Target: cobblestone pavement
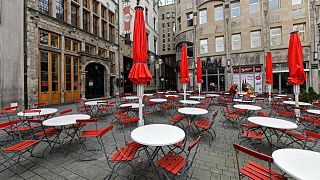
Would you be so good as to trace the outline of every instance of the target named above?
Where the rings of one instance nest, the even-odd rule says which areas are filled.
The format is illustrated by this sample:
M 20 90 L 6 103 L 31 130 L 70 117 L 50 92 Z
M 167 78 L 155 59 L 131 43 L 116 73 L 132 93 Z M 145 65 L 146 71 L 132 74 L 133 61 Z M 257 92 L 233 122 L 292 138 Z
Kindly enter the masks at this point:
M 65 145 L 66 154 L 56 151 L 50 153 L 46 151 L 44 158 L 31 158 L 34 162 L 22 159 L 21 163 L 32 169 L 19 175 L 22 177 L 15 176 L 11 171 L 7 170 L 0 173 L 0 179 L 4 179 L 8 180 L 15 179 L 30 179 L 34 180 L 41 179 L 75 179 L 79 180 L 84 179 L 102 179 L 108 174 L 110 170 L 107 165 L 103 152 L 99 151 L 97 155 L 98 160 L 90 161 L 81 161 L 78 159 L 91 158 L 96 156 L 94 151 L 84 151 L 80 149 L 78 142 L 74 142 L 70 145 Z M 214 126 L 217 136 L 210 147 L 209 143 L 210 139 L 209 136 L 205 136 L 202 140 L 194 163 L 188 174 L 194 179 L 206 180 L 207 179 L 219 179 L 223 180 L 238 179 L 235 152 L 231 144 L 239 142 L 238 135 L 239 131 L 234 128 L 223 128 L 221 122 L 221 113 L 219 113 L 216 119 Z M 150 167 L 145 170 L 141 171 L 135 179 L 159 179 L 156 173 Z M 156 123 L 164 123 L 169 124 L 168 118 L 170 117 L 160 113 L 155 113 L 152 117 Z M 137 169 L 146 165 L 146 154 L 142 151 L 139 158 L 134 165 Z M 111 114 L 100 118 L 99 127 L 104 127 L 110 124 L 111 120 L 114 116 Z M 108 154 L 115 148 L 111 140 L 111 136 L 107 135 L 104 139 Z M 122 130 L 117 127 L 114 131 L 118 143 L 124 143 Z M 41 156 L 46 143 L 41 142 L 34 150 L 36 156 Z M 134 178 L 129 168 L 124 168 L 120 170 L 122 175 L 130 179 Z M 88 148 L 94 149 L 99 144 L 93 139 L 85 142 Z M 265 152 L 270 154 L 270 148 L 266 145 L 260 145 L 256 147 L 260 151 Z M 57 107 L 59 110 L 72 107 L 76 112 L 76 104 L 70 104 L 68 105 L 62 105 Z M 248 162 L 250 158 L 242 154 L 239 156 L 240 164 Z M 21 166 L 17 166 L 18 171 L 25 170 Z M 186 179 L 185 175 L 174 179 Z M 190 137 L 194 139 L 196 136 L 191 133 Z M 273 169 L 280 172 L 274 164 Z M 214 106 L 213 109 L 219 110 L 219 107 Z M 130 128 L 125 128 L 125 131 L 130 131 Z M 90 125 L 92 129 L 95 126 Z M 164 179 L 163 175 L 160 179 Z M 120 179 L 116 177 L 112 179 Z

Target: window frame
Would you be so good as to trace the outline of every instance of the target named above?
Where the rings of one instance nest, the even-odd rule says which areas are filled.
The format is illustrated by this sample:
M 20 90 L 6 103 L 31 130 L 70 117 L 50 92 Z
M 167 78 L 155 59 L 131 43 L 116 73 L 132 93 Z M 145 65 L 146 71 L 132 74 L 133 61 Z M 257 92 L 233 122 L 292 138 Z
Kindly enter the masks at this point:
M 230 7 L 231 10 L 230 11 L 230 17 L 233 18 L 240 17 L 241 15 L 241 6 L 240 1 L 234 1 L 236 2 L 232 2 L 230 5 L 231 9 Z M 239 15 L 238 16 L 234 16 L 235 12 L 238 12 L 239 10 Z M 238 7 L 232 7 L 237 4 L 238 4 Z M 238 9 L 238 11 L 235 11 L 235 9 Z
M 241 33 L 235 33 L 231 35 L 231 49 L 234 51 L 241 50 L 242 48 L 242 40 Z M 236 41 L 239 41 L 239 45 L 240 47 L 236 49 L 234 45 L 235 44 L 234 40 L 234 36 L 235 37 L 238 36 L 239 36 L 239 40 Z
M 261 48 L 261 42 L 262 44 L 261 37 L 261 30 L 253 30 L 255 31 L 250 31 L 250 46 L 252 49 Z M 256 41 L 258 42 L 259 40 L 259 44 L 257 46 L 253 46 L 255 45 L 255 41 Z M 255 36 L 257 35 L 256 33 L 260 34 L 258 35 L 260 36 Z
M 209 50 L 208 45 L 208 39 L 206 38 L 202 39 L 200 39 L 199 42 L 200 48 L 199 52 L 201 55 L 206 54 L 208 54 L 208 48 Z M 207 43 L 202 43 L 202 42 L 206 42 Z
M 201 25 L 202 24 L 206 24 L 207 22 L 207 9 L 206 8 L 204 9 L 200 9 L 199 12 L 199 24 Z
M 271 47 L 276 46 L 281 46 L 283 42 L 282 39 L 282 27 L 271 27 L 270 30 L 270 46 L 273 46 Z M 273 44 L 272 38 L 276 37 L 279 36 L 280 36 L 280 43 L 278 44 Z M 277 29 L 280 29 L 280 34 L 273 34 L 272 31 Z
M 225 51 L 224 42 L 224 36 L 216 36 L 215 39 L 215 51 L 217 52 L 224 52 Z M 219 47 L 218 49 L 218 44 L 220 44 L 222 44 L 222 50 L 220 50 L 218 51 Z M 219 43 L 218 42 L 217 40 L 220 39 L 222 38 L 222 43 L 221 42 Z
M 224 17 L 223 5 L 218 5 L 214 7 L 214 17 L 215 21 L 222 21 Z M 221 15 L 221 19 L 216 18 L 220 16 L 217 16 L 217 14 L 218 14 L 221 14 L 220 17 Z M 221 11 L 217 11 L 217 9 L 220 9 L 221 7 Z

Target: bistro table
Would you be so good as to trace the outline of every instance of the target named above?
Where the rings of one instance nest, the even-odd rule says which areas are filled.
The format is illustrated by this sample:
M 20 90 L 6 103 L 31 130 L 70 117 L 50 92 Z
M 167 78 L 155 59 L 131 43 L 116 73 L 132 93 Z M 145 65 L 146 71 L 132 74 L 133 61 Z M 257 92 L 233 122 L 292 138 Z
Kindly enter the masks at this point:
M 58 110 L 55 108 L 42 108 L 40 109 L 31 109 L 34 110 L 40 110 L 40 114 L 39 112 L 26 113 L 22 113 L 24 112 L 22 111 L 16 114 L 19 116 L 22 117 L 39 117 L 39 116 L 41 117 L 53 114 L 57 112 Z
M 319 178 L 320 157 L 320 153 L 312 151 L 299 149 L 280 149 L 273 152 L 272 155 L 275 164 L 281 169 L 296 179 L 303 180 L 318 180 Z
M 139 98 L 138 96 L 127 96 L 123 97 L 125 100 L 135 100 Z
M 165 97 L 180 97 L 177 95 L 172 94 L 170 95 L 165 95 Z
M 199 101 L 191 100 L 181 100 L 180 102 L 184 104 L 192 105 L 196 105 L 201 103 Z
M 298 105 L 301 106 L 312 106 L 312 104 L 304 102 L 298 102 Z M 295 101 L 283 101 L 284 104 L 293 105 L 295 105 Z
M 120 107 L 123 108 L 138 108 L 139 107 L 139 103 L 127 103 L 125 104 L 121 104 Z M 142 104 L 142 107 L 144 107 L 144 104 Z
M 185 93 L 186 96 L 192 95 L 189 93 Z M 180 95 L 184 95 L 184 93 L 179 93 Z
M 178 111 L 179 113 L 184 114 L 189 116 L 192 123 L 194 123 L 194 120 L 196 116 L 199 116 L 208 114 L 208 110 L 199 108 L 185 107 L 183 108 L 179 108 Z
M 279 94 L 276 96 L 281 97 L 287 97 L 287 95 L 285 94 Z
M 247 103 L 252 103 L 255 101 L 251 100 L 247 100 L 237 99 L 233 99 L 234 102 L 238 102 Z
M 162 103 L 167 102 L 167 99 L 161 98 L 158 98 L 154 99 L 150 99 L 151 102 L 158 103 Z
M 308 109 L 307 112 L 314 114 L 320 115 L 320 110 L 316 109 Z
M 276 129 L 285 130 L 292 130 L 298 128 L 298 125 L 292 122 L 285 120 L 275 118 L 267 117 L 249 117 L 248 120 L 250 122 L 261 126 L 269 144 L 272 146 L 272 142 L 271 135 L 274 134 L 276 135 L 277 139 L 275 147 L 277 146 L 279 142 L 285 131 L 276 131 L 278 130 Z M 266 133 L 266 129 L 270 131 L 269 138 L 268 135 Z M 279 132 L 281 133 L 279 134 L 278 132 Z
M 60 144 L 60 147 L 63 152 L 64 152 L 63 145 L 63 140 L 68 137 L 71 137 L 72 135 L 66 128 L 77 123 L 76 120 L 83 119 L 89 119 L 90 117 L 89 115 L 81 114 L 71 114 L 73 115 L 68 115 L 60 116 L 48 119 L 42 122 L 44 126 L 55 127 L 59 127 L 62 129 L 56 136 L 54 144 Z M 67 136 L 63 139 L 62 140 L 60 139 L 61 133 L 67 134 L 65 135 Z M 75 131 L 74 133 L 76 133 Z
M 205 96 L 191 96 L 188 98 L 193 99 L 205 99 Z
M 144 94 L 144 96 L 148 96 L 149 97 L 155 95 L 153 94 Z
M 86 105 L 91 107 L 90 112 L 91 115 L 96 116 L 98 114 L 98 110 L 100 106 L 107 105 L 108 105 L 108 101 L 104 100 L 98 100 L 94 101 L 89 101 L 85 102 L 85 106 Z
M 220 95 L 218 94 L 206 94 L 206 96 L 211 97 L 220 97 Z
M 131 139 L 136 142 L 142 144 L 145 151 L 148 157 L 148 164 L 152 163 L 151 164 L 155 170 L 159 173 L 157 168 L 154 162 L 154 160 L 158 153 L 162 148 L 164 146 L 172 145 L 177 143 L 181 141 L 185 138 L 185 132 L 180 128 L 175 126 L 163 124 L 153 124 L 151 125 L 147 125 L 139 127 L 135 129 L 131 132 Z M 151 154 L 148 150 L 148 146 L 150 146 L 155 147 L 155 148 Z
M 263 109 L 262 108 L 258 106 L 252 105 L 242 104 L 241 104 L 234 105 L 234 108 L 241 109 L 245 109 L 251 111 L 255 111 Z

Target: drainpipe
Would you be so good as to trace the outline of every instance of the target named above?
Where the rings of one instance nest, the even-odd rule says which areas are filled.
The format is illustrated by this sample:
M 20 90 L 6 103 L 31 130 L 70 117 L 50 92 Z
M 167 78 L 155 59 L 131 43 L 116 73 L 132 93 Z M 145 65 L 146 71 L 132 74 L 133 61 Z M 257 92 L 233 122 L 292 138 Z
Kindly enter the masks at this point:
M 26 0 L 24 0 L 24 10 L 23 10 L 24 15 L 23 22 L 24 20 L 23 34 L 24 44 L 23 48 L 24 58 L 24 109 L 27 109 L 28 107 L 28 88 L 27 71 L 27 4 Z
M 120 64 L 120 57 L 121 59 L 120 50 L 121 52 L 120 45 L 120 5 L 121 1 L 119 0 L 118 1 L 118 59 L 117 63 L 118 67 L 117 77 L 118 79 L 116 83 L 117 83 L 118 89 L 118 93 L 121 94 L 121 81 L 120 83 L 121 79 Z

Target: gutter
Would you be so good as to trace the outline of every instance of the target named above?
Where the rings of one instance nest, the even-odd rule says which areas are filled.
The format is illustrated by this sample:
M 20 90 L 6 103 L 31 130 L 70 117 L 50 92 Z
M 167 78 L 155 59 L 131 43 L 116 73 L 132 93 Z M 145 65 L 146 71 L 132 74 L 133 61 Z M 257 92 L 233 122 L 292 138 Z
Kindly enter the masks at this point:
M 28 107 L 28 88 L 27 71 L 27 0 L 24 0 L 24 10 L 23 10 L 24 15 L 23 22 L 24 20 L 23 32 L 23 36 L 24 42 L 23 47 L 24 65 L 24 108 L 27 109 Z

